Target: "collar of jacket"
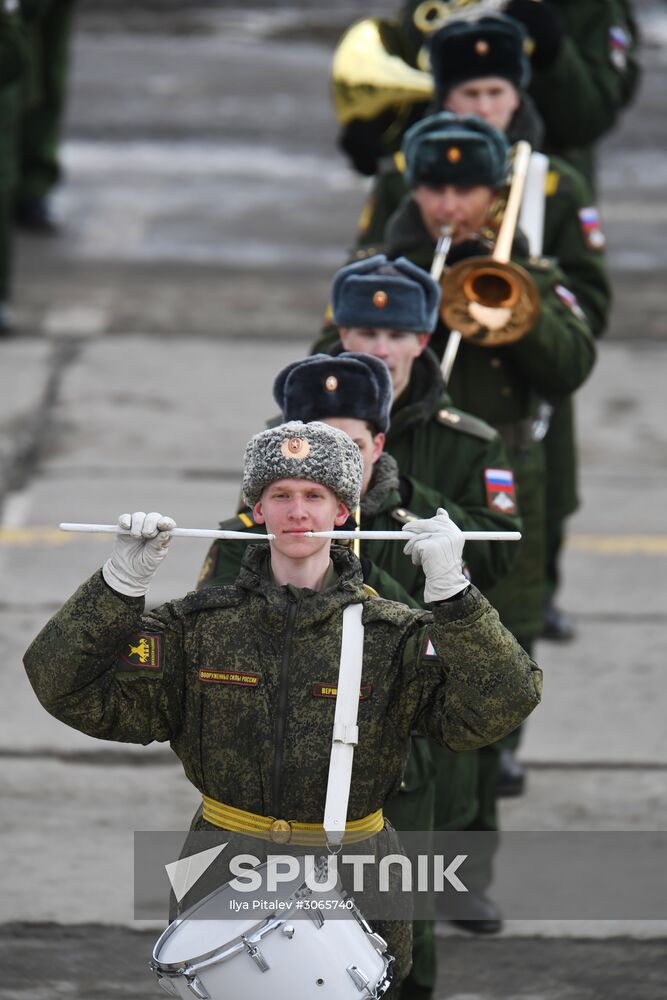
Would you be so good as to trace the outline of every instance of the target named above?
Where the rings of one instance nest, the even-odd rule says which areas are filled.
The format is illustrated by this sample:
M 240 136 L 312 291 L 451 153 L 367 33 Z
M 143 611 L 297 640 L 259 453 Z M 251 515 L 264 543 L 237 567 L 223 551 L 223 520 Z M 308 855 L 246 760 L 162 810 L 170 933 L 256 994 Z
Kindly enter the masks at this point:
M 426 271 L 430 270 L 434 251 L 435 243 L 424 225 L 419 208 L 409 192 L 402 200 L 398 208 L 390 218 L 387 223 L 385 234 L 385 253 L 391 260 L 402 255 Z
M 368 518 L 372 518 L 384 510 L 395 507 L 401 503 L 399 488 L 399 473 L 398 466 L 394 458 L 386 452 L 382 452 L 374 467 L 368 490 L 361 500 L 362 521 Z
M 544 141 L 544 126 L 534 102 L 529 95 L 523 93 L 519 106 L 514 113 L 506 131 L 507 140 L 512 145 L 521 139 L 530 142 L 532 150 L 540 150 Z
M 400 256 L 405 256 L 413 263 L 425 270 L 430 271 L 436 244 L 424 224 L 419 208 L 410 195 L 407 195 L 387 223 L 385 252 L 388 257 L 394 259 Z M 514 235 L 511 254 L 512 258 L 525 258 L 529 256 L 528 242 L 523 233 L 517 229 Z M 456 257 L 456 247 L 452 252 L 452 257 Z
M 296 600 L 300 602 L 299 621 L 301 625 L 318 625 L 344 609 L 347 605 L 364 599 L 363 581 L 360 563 L 347 547 L 339 545 L 331 545 L 331 558 L 338 578 L 334 586 L 319 592 L 286 586 L 276 586 L 271 577 L 268 564 L 270 556 L 269 545 L 261 543 L 253 543 L 247 545 L 236 584 L 239 589 L 261 597 L 267 604 L 258 624 L 265 625 L 270 629 L 280 628 L 289 605 Z
M 438 410 L 451 404 L 451 399 L 445 389 L 438 360 L 434 353 L 427 347 L 413 364 L 410 381 L 406 390 L 396 402 L 391 413 L 391 422 L 387 437 L 388 444 L 408 428 L 414 425 L 427 423 Z

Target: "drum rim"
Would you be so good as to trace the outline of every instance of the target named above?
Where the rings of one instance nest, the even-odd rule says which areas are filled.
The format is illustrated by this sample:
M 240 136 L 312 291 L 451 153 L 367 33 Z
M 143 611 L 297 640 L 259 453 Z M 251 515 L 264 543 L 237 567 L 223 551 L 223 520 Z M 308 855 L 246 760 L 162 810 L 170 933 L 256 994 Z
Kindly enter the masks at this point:
M 243 938 L 253 935 L 267 924 L 276 919 L 276 913 L 270 913 L 257 920 L 247 931 L 235 937 L 210 951 L 199 954 L 190 959 L 183 959 L 176 962 L 162 962 L 159 958 L 159 953 L 166 942 L 191 915 L 204 906 L 226 886 L 220 886 L 189 908 L 180 916 L 174 919 L 161 934 L 153 948 L 151 966 L 154 971 L 171 972 L 178 974 L 187 969 L 194 972 L 201 967 L 201 963 L 213 964 L 212 959 L 216 961 L 223 961 L 234 956 L 223 953 L 231 948 L 235 949 L 235 953 L 240 949 L 244 948 Z

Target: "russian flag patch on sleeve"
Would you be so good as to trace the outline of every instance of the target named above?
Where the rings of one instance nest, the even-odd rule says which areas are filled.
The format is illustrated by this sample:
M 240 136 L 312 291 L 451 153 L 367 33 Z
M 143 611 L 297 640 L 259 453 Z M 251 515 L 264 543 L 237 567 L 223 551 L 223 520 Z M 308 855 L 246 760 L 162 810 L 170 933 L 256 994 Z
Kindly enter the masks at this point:
M 517 507 L 513 472 L 509 469 L 486 468 L 484 471 L 487 501 L 487 506 L 504 514 L 513 514 L 517 512 Z
M 601 223 L 598 210 L 593 206 L 578 209 L 578 215 L 581 229 L 585 243 L 591 249 L 597 251 L 602 251 L 605 247 L 605 237 L 601 227 Z

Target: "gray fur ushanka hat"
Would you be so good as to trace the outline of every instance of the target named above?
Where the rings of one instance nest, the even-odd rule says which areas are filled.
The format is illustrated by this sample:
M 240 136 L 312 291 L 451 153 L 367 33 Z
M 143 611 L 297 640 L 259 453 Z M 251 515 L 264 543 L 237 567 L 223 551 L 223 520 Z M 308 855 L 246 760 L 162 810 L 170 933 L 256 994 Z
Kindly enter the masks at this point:
M 354 510 L 359 502 L 363 469 L 359 449 L 349 436 L 337 428 L 318 422 L 291 421 L 256 434 L 248 443 L 244 457 L 243 492 L 245 500 L 251 508 L 259 500 L 264 489 L 272 483 L 282 479 L 300 479 L 313 481 L 329 488 L 350 510 Z
M 333 318 L 336 325 L 345 327 L 378 328 L 417 333 L 432 333 L 437 322 L 440 297 L 440 287 L 429 274 L 403 256 L 391 261 L 383 253 L 343 266 L 334 277 L 331 290 Z

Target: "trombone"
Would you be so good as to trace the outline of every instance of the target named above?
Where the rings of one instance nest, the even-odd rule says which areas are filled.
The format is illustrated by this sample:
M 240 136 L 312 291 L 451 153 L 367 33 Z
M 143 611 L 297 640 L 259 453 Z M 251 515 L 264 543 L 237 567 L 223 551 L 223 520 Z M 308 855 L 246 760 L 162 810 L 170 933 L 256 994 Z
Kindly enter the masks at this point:
M 452 330 L 459 331 L 462 337 L 478 346 L 489 347 L 503 346 L 521 339 L 534 325 L 540 313 L 540 296 L 534 281 L 525 269 L 509 261 L 521 204 L 521 200 L 531 155 L 531 146 L 522 140 L 516 145 L 512 181 L 505 210 L 492 257 L 477 256 L 463 260 L 448 270 L 441 279 L 442 293 L 440 313 L 444 323 Z

